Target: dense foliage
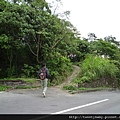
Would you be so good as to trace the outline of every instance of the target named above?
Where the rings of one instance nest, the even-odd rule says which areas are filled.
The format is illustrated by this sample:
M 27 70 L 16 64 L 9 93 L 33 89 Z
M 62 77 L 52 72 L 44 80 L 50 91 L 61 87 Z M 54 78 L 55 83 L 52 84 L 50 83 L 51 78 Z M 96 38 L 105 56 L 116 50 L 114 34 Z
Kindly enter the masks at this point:
M 61 18 L 58 14 L 54 14 L 51 9 L 52 5 L 50 5 L 44 0 L 1 0 L 0 3 L 0 63 L 0 78 L 21 77 L 32 77 L 36 78 L 38 77 L 37 73 L 40 68 L 42 63 L 46 63 L 48 68 L 50 71 L 50 78 L 53 83 L 57 84 L 63 81 L 66 77 L 66 76 L 70 75 L 73 69 L 72 64 L 77 62 L 82 63 L 81 75 L 78 78 L 76 82 L 79 83 L 85 81 L 89 81 L 102 78 L 103 79 L 107 79 L 107 78 L 115 80 L 119 80 L 120 76 L 118 71 L 120 68 L 120 55 L 119 42 L 116 41 L 115 37 L 108 36 L 103 39 L 99 38 L 98 39 L 94 33 L 90 33 L 87 38 L 80 39 L 80 34 L 74 26 L 66 19 Z M 66 11 L 61 15 L 68 16 L 70 12 Z M 87 57 L 90 53 L 96 57 Z M 56 0 L 56 2 L 60 2 L 60 0 Z M 104 59 L 100 57 L 103 55 Z
M 112 85 L 110 84 L 115 85 L 117 82 L 117 77 L 116 77 L 119 71 L 119 70 L 112 61 L 101 57 L 92 55 L 88 55 L 81 65 L 81 71 L 79 77 L 80 78 L 75 81 L 79 84 L 87 82 L 89 83 L 89 82 L 97 80 L 101 80 L 98 82 L 104 82 L 105 87 L 106 85 L 107 84 Z
M 0 51 L 1 57 L 0 61 L 1 71 L 0 76 L 3 77 L 18 77 L 25 76 L 30 77 L 32 76 L 37 77 L 37 73 L 40 67 L 41 63 L 45 62 L 50 70 L 51 72 L 51 79 L 58 78 L 62 78 L 61 75 L 64 76 L 68 75 L 68 74 L 72 69 L 72 65 L 68 56 L 73 51 L 75 52 L 77 45 L 78 40 L 77 33 L 73 26 L 69 21 L 62 19 L 60 19 L 57 15 L 51 14 L 51 10 L 49 8 L 47 3 L 43 0 L 39 1 L 35 0 L 34 2 L 30 1 L 19 4 L 19 1 L 14 3 L 7 2 L 3 0 L 0 3 L 2 5 L 0 15 Z

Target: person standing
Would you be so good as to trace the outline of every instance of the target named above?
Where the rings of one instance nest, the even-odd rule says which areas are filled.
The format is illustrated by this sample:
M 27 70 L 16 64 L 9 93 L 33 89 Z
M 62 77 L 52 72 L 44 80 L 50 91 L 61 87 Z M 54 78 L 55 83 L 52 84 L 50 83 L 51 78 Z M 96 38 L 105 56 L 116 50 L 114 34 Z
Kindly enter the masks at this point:
M 46 96 L 47 86 L 49 74 L 49 71 L 47 67 L 46 69 L 46 64 L 44 64 L 46 63 L 42 64 L 42 68 L 39 70 L 38 74 L 41 81 L 42 91 L 42 96 L 45 97 Z

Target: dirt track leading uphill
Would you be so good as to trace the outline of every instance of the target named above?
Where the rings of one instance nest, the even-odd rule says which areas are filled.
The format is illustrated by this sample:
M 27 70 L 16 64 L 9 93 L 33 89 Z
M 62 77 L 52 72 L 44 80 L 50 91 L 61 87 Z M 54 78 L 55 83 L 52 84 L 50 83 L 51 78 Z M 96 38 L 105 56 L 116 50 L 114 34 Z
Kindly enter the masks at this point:
M 60 88 L 58 87 L 62 88 L 65 84 L 66 85 L 70 84 L 73 80 L 78 74 L 80 69 L 81 68 L 75 65 L 73 65 L 74 69 L 73 73 L 61 84 L 56 86 L 56 87 Z

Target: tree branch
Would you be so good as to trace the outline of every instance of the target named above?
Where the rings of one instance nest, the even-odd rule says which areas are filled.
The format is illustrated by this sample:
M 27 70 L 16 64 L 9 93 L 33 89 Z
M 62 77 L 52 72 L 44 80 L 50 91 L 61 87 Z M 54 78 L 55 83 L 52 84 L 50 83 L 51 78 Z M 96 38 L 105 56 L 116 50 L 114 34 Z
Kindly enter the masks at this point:
M 64 36 L 60 39 L 57 41 L 56 42 L 51 48 L 52 49 L 64 38 L 67 33 L 67 31 Z
M 28 46 L 30 50 L 33 55 L 37 56 L 37 54 L 35 54 L 29 44 L 27 43 Z

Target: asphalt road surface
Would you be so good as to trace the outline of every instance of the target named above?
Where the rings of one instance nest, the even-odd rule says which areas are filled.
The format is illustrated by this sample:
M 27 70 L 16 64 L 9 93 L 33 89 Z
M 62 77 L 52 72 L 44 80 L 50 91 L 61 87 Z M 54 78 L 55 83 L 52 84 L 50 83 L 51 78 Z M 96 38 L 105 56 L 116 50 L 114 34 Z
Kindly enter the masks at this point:
M 44 99 L 41 95 L 41 91 L 40 89 L 22 90 L 12 90 L 8 92 L 0 92 L 0 114 L 120 114 L 120 92 L 119 90 L 111 91 L 103 91 L 89 92 L 73 94 L 67 93 L 67 92 L 55 87 L 56 88 L 48 88 L 46 95 L 47 95 Z

